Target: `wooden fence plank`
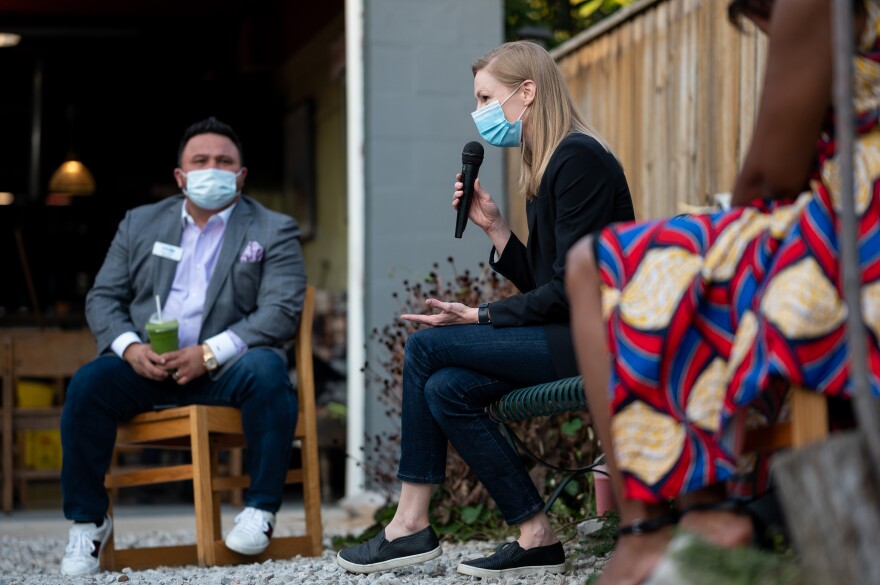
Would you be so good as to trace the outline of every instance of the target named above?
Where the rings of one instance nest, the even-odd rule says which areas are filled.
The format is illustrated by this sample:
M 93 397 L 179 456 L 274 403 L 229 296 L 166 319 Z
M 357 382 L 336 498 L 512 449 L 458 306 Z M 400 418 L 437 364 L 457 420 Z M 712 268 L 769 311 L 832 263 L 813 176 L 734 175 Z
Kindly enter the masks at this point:
M 751 137 L 759 93 L 762 85 L 766 45 L 765 37 L 748 24 L 745 36 L 727 22 L 725 3 L 708 0 L 666 0 L 652 3 L 607 27 L 598 36 L 585 35 L 586 43 L 561 55 L 557 60 L 575 99 L 590 123 L 608 140 L 625 169 L 639 220 L 677 214 L 680 203 L 707 204 L 712 194 L 730 190 Z M 517 177 L 518 160 L 512 156 L 507 159 L 513 167 L 508 176 Z M 510 210 L 521 204 L 512 200 Z

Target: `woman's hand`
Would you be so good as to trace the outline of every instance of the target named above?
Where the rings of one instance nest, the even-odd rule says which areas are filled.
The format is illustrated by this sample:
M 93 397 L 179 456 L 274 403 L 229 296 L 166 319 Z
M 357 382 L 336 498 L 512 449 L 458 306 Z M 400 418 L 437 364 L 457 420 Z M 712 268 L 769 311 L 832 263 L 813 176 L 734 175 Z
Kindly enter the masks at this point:
M 509 226 L 502 216 L 490 193 L 482 189 L 479 177 L 474 183 L 474 192 L 468 216 L 470 220 L 484 230 L 491 240 L 497 251 L 501 254 L 506 246 L 511 234 Z M 461 181 L 462 175 L 457 173 L 454 188 L 452 207 L 457 210 L 464 194 L 464 186 Z
M 500 211 L 489 193 L 482 189 L 479 178 L 475 180 L 474 190 L 474 194 L 468 216 L 471 221 L 487 232 L 505 222 L 501 216 Z M 456 181 L 454 185 L 454 189 L 452 207 L 457 210 L 464 194 L 464 186 L 461 180 L 461 173 L 456 174 Z
M 459 325 L 462 324 L 476 324 L 478 321 L 478 309 L 469 307 L 461 303 L 455 302 L 445 302 L 437 299 L 430 298 L 425 301 L 428 307 L 439 309 L 439 313 L 429 315 L 417 314 L 403 314 L 400 318 L 419 323 L 434 326 Z

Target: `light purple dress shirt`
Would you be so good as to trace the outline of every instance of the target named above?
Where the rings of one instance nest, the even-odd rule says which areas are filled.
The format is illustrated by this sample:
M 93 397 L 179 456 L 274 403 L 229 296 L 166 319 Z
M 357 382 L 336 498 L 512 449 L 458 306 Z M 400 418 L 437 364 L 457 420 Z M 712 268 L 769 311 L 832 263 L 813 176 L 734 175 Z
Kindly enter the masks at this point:
M 179 344 L 181 348 L 197 344 L 204 311 L 205 294 L 215 266 L 223 240 L 226 225 L 235 205 L 213 215 L 201 230 L 188 213 L 184 201 L 181 218 L 183 230 L 180 244 L 182 255 L 177 267 L 170 292 L 162 309 L 163 319 L 178 319 Z M 205 340 L 220 364 L 247 350 L 247 345 L 229 329 L 217 335 Z M 111 345 L 112 350 L 121 357 L 128 345 L 142 342 L 136 332 L 127 332 L 120 335 Z

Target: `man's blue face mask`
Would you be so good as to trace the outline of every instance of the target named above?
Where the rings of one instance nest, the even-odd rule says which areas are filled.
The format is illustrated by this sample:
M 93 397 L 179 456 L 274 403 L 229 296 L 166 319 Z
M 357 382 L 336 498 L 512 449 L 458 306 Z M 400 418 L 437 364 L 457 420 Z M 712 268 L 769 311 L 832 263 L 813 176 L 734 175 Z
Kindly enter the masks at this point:
M 518 147 L 522 141 L 522 122 L 521 118 L 528 106 L 523 111 L 514 123 L 509 122 L 505 117 L 502 106 L 509 98 L 517 92 L 522 85 L 522 83 L 502 102 L 496 100 L 471 113 L 479 133 L 489 144 L 500 147 Z
M 237 194 L 236 178 L 240 175 L 241 171 L 237 173 L 214 168 L 189 171 L 186 175 L 186 187 L 183 191 L 197 207 L 207 210 L 216 210 L 224 207 L 232 201 Z

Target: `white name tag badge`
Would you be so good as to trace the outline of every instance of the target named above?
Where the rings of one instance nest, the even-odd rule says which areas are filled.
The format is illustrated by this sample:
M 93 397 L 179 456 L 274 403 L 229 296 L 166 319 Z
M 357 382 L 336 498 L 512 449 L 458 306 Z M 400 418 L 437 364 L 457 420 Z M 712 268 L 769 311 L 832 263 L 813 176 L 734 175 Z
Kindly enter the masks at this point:
M 183 251 L 181 247 L 176 246 L 161 242 L 155 241 L 153 248 L 152 253 L 157 256 L 179 262 L 182 258 Z

